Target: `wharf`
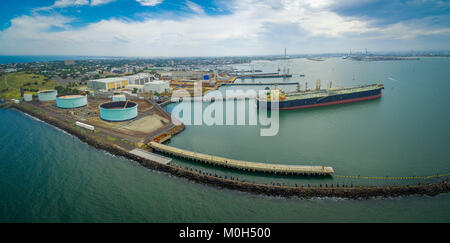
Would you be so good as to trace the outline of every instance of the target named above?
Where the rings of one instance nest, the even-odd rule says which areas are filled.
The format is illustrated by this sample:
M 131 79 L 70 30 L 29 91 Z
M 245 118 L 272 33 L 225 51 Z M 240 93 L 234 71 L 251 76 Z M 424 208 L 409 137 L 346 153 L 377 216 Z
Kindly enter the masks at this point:
M 279 74 L 276 73 L 272 74 L 260 74 L 242 75 L 241 75 L 237 77 L 243 79 L 246 78 L 279 78 L 288 77 L 292 77 L 292 74 Z
M 251 86 L 258 85 L 256 86 L 267 85 L 296 85 L 300 84 L 298 82 L 282 83 L 265 83 L 259 82 L 261 83 L 225 83 L 221 85 L 224 86 Z
M 138 149 L 134 149 L 130 151 L 130 153 L 139 157 L 162 164 L 166 165 L 170 163 L 172 160 L 172 159 L 164 157 L 160 155 L 149 152 L 144 150 Z
M 277 174 L 296 175 L 319 176 L 331 176 L 334 172 L 333 167 L 315 166 L 293 165 L 274 164 L 251 162 L 231 159 L 194 152 L 189 151 L 165 145 L 153 141 L 148 144 L 153 150 L 175 156 L 198 161 L 213 165 L 239 170 L 255 172 Z

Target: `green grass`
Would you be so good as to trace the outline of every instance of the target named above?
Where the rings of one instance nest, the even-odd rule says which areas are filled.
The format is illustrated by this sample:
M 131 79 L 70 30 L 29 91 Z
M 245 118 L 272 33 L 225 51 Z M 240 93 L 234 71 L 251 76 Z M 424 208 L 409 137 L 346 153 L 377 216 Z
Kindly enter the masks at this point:
M 116 141 L 116 139 L 108 136 L 107 139 L 110 141 L 114 141 L 112 142 Z
M 5 74 L 0 76 L 0 98 L 7 99 L 20 99 L 20 87 L 27 89 L 39 90 L 54 89 L 55 85 L 55 81 L 49 80 L 48 82 L 44 82 L 44 76 L 35 74 L 26 74 L 22 72 L 12 73 Z M 35 95 L 37 94 L 37 92 L 23 91 L 26 93 L 31 93 Z M 4 90 L 7 88 L 9 90 Z

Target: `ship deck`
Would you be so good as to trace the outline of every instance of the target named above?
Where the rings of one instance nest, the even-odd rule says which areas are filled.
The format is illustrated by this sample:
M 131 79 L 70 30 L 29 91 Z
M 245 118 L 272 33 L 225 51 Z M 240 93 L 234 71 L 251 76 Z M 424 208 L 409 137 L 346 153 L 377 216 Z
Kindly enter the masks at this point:
M 286 99 L 283 101 L 315 98 L 326 97 L 336 95 L 341 95 L 345 94 L 361 92 L 373 90 L 378 89 L 383 87 L 383 85 L 381 84 L 373 84 L 371 85 L 367 85 L 348 88 L 335 88 L 323 90 L 305 91 L 286 93 Z
M 290 100 L 305 99 L 314 98 L 325 97 L 329 96 L 338 95 L 368 91 L 380 88 L 383 86 L 379 84 L 375 84 L 373 85 L 367 85 L 349 88 L 338 88 L 323 90 L 304 92 L 287 93 L 286 96 L 286 100 Z

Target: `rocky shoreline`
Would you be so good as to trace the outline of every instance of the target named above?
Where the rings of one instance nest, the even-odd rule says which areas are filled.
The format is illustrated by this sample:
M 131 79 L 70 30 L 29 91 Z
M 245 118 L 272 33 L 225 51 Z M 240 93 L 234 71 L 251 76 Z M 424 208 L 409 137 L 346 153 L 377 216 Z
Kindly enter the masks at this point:
M 124 157 L 136 161 L 147 168 L 164 172 L 199 183 L 210 185 L 217 187 L 270 196 L 310 198 L 315 197 L 333 197 L 355 199 L 361 198 L 382 197 L 395 197 L 411 195 L 423 195 L 434 196 L 442 193 L 446 193 L 450 192 L 450 184 L 446 181 L 435 183 L 416 185 L 394 186 L 373 186 L 355 187 L 326 185 L 326 187 L 318 186 L 295 186 L 282 186 L 252 183 L 233 180 L 206 173 L 189 170 L 176 165 L 165 165 L 135 156 L 119 146 L 115 144 L 104 142 L 87 133 L 83 133 L 66 123 L 51 117 L 46 116 L 36 110 L 21 104 L 11 104 L 10 106 L 59 128 L 77 137 L 82 141 L 98 149 L 105 150 L 112 154 Z

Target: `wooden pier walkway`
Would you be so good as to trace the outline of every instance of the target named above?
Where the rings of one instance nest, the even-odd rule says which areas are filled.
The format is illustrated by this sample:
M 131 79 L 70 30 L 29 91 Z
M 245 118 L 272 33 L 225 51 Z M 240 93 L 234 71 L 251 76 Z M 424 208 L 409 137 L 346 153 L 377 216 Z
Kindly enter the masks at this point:
M 213 165 L 215 165 L 238 170 L 255 172 L 276 174 L 297 175 L 327 176 L 331 175 L 335 172 L 332 167 L 316 166 L 290 165 L 276 164 L 272 164 L 255 162 L 251 162 L 231 159 L 194 152 L 189 151 L 165 145 L 153 141 L 148 144 L 153 150 L 157 151 L 175 156 L 198 161 Z
M 135 155 L 158 163 L 165 164 L 165 165 L 171 162 L 172 159 L 171 158 L 167 158 L 160 155 L 149 152 L 144 150 L 138 149 L 134 149 L 130 151 L 130 153 Z

